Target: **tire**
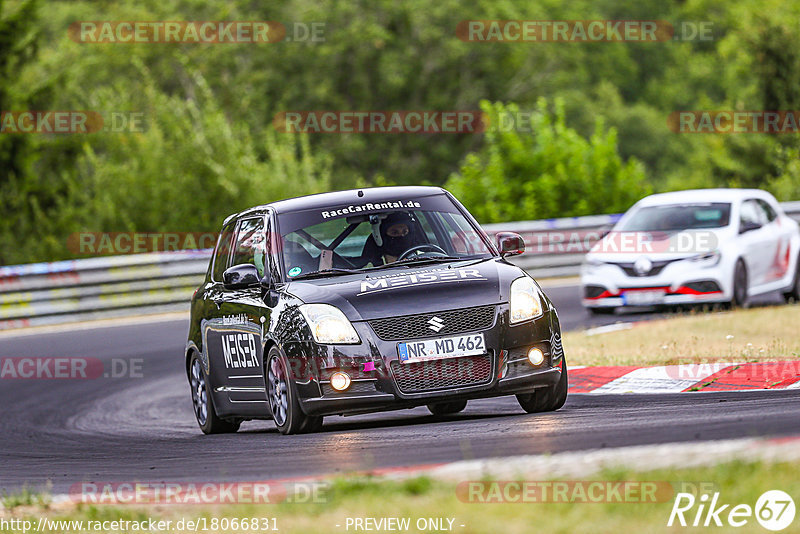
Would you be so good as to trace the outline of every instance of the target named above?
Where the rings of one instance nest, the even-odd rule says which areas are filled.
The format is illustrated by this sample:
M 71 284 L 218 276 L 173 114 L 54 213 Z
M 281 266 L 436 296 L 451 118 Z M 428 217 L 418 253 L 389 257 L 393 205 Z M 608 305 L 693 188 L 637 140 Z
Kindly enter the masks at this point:
M 515 395 L 521 407 L 528 413 L 535 413 L 555 411 L 563 407 L 567 397 L 568 389 L 568 374 L 566 360 L 562 358 L 562 369 L 560 381 L 556 385 L 546 388 L 540 388 L 529 394 Z
M 612 315 L 616 312 L 616 307 L 591 307 L 587 308 L 590 314 L 598 316 L 607 315 Z
M 466 407 L 468 401 L 465 400 L 461 401 L 453 401 L 428 404 L 427 407 L 431 414 L 438 416 L 454 414 L 463 411 Z
M 787 303 L 796 302 L 800 302 L 800 257 L 798 257 L 797 262 L 793 284 L 789 291 L 783 293 L 783 297 Z
M 276 426 L 281 434 L 288 435 L 312 431 L 322 424 L 322 418 L 306 416 L 301 409 L 295 385 L 288 372 L 289 367 L 286 358 L 278 348 L 273 346 L 269 351 L 265 368 L 266 392 L 271 412 Z
M 323 416 L 306 416 L 306 421 L 300 430 L 300 433 L 313 433 L 317 432 L 321 430 L 323 426 Z
M 241 421 L 230 421 L 218 417 L 214 405 L 210 386 L 203 366 L 196 353 L 190 359 L 189 378 L 195 416 L 199 426 L 205 434 L 212 434 L 233 433 L 237 432 L 240 426 Z
M 733 296 L 730 304 L 732 308 L 746 308 L 748 303 L 748 275 L 746 266 L 743 260 L 738 259 L 734 270 L 733 283 Z

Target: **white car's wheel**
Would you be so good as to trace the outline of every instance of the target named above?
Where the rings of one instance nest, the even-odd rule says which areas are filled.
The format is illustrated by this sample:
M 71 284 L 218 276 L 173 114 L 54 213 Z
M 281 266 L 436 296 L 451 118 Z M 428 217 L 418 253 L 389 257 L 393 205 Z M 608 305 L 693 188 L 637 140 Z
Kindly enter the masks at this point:
M 734 269 L 733 284 L 733 292 L 731 304 L 734 307 L 743 308 L 747 307 L 748 301 L 748 289 L 749 279 L 746 266 L 743 260 L 739 258 Z
M 798 257 L 793 283 L 789 291 L 785 292 L 783 295 L 786 302 L 800 302 L 800 257 Z

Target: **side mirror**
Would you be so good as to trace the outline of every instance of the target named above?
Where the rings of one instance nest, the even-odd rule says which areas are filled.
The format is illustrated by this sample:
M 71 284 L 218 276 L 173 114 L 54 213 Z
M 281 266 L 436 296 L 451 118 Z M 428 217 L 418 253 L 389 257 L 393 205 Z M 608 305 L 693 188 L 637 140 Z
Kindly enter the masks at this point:
M 222 278 L 223 284 L 227 289 L 238 289 L 260 285 L 260 281 L 257 269 L 254 264 L 240 264 L 231 267 L 224 271 Z
M 502 257 L 521 255 L 525 250 L 525 244 L 523 239 L 519 234 L 512 232 L 499 232 L 496 236 L 498 248 Z
M 750 221 L 745 221 L 740 224 L 739 234 L 743 234 L 750 231 L 756 230 L 762 228 L 762 225 L 756 222 Z

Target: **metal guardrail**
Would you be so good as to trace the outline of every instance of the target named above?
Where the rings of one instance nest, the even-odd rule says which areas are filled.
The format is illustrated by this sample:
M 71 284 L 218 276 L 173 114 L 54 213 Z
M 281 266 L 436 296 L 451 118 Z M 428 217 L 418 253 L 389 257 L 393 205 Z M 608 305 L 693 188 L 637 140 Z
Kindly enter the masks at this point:
M 207 271 L 211 250 L 175 252 L 160 252 L 0 267 L 0 330 L 21 327 L 137 314 L 188 310 L 189 299 Z M 528 252 L 511 260 L 537 278 L 577 276 L 585 250 L 619 219 L 620 214 L 490 224 L 482 226 L 491 236 L 503 230 L 521 233 L 526 242 Z M 783 203 L 782 208 L 794 219 L 800 221 L 800 201 Z
M 0 267 L 0 329 L 127 315 L 139 312 L 149 313 L 187 310 L 191 295 L 200 283 L 207 269 L 211 250 L 162 252 Z

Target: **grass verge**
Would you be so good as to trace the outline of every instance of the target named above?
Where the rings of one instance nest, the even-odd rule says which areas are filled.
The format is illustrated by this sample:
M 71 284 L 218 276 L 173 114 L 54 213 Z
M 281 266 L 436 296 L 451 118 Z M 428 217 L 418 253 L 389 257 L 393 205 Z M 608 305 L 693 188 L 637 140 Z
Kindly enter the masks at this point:
M 800 336 L 797 329 L 800 324 L 800 305 L 756 308 L 729 312 L 698 313 L 637 324 L 630 329 L 588 336 L 585 332 L 564 332 L 563 343 L 568 362 L 572 365 L 663 365 L 711 361 L 744 362 L 794 360 L 800 358 Z
M 590 481 L 639 481 L 654 482 L 670 490 L 656 492 L 655 502 L 642 502 L 638 496 L 631 502 L 587 502 L 572 492 L 567 493 L 569 502 L 470 503 L 458 496 L 455 485 L 423 478 L 416 478 L 398 482 L 369 479 L 342 479 L 334 481 L 323 503 L 303 504 L 188 506 L 97 506 L 79 505 L 66 512 L 26 507 L 15 511 L 13 517 L 30 519 L 35 524 L 43 514 L 52 520 L 90 521 L 145 520 L 152 518 L 171 520 L 206 518 L 209 525 L 212 518 L 274 518 L 278 531 L 285 533 L 312 533 L 355 532 L 353 527 L 347 528 L 347 518 L 410 518 L 409 532 L 430 531 L 416 528 L 419 518 L 453 518 L 452 531 L 462 533 L 528 533 L 533 531 L 562 533 L 675 532 L 667 524 L 677 492 L 696 489 L 695 494 L 720 492 L 719 503 L 742 504 L 754 507 L 760 495 L 769 490 L 780 489 L 796 499 L 800 494 L 800 463 L 756 463 L 735 462 L 704 468 L 641 472 L 621 470 L 609 471 L 590 477 Z M 761 531 L 756 519 L 751 517 L 743 531 Z M 691 522 L 697 510 L 696 505 L 685 517 Z M 216 532 L 233 532 L 218 527 Z M 3 512 L 6 519 L 13 516 Z

